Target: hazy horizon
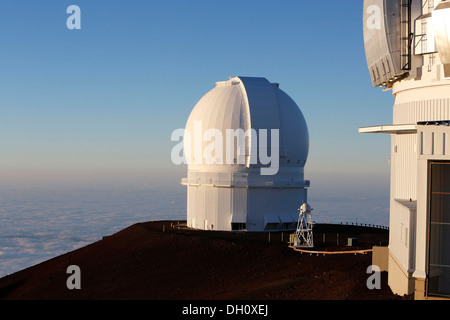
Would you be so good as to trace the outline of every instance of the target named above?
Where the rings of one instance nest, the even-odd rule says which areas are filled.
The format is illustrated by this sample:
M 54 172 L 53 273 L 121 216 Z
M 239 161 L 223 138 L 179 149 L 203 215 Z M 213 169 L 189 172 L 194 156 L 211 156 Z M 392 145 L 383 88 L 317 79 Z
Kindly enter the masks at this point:
M 135 223 L 159 220 L 186 220 L 186 188 L 180 184 L 178 179 L 158 180 L 142 177 L 139 179 L 124 179 L 64 181 L 52 181 L 32 180 L 10 183 L 4 181 L 0 182 L 0 277 L 17 271 L 97 241 L 104 236 L 117 232 Z M 389 208 L 389 185 L 386 180 L 379 177 L 349 181 L 344 175 L 331 178 L 311 178 L 311 187 L 308 191 L 308 201 L 313 208 L 313 220 L 322 223 L 367 223 L 388 226 Z
M 162 1 L 110 0 L 107 4 L 85 0 L 77 0 L 75 4 L 81 8 L 81 30 L 67 29 L 67 8 L 73 1 L 21 1 L 5 0 L 0 3 L 0 36 L 2 40 L 0 90 L 0 275 L 85 244 L 138 220 L 184 216 L 186 192 L 180 181 L 186 174 L 186 166 L 174 166 L 170 160 L 171 149 L 177 144 L 170 140 L 173 130 L 184 128 L 189 114 L 201 97 L 214 87 L 216 82 L 235 76 L 263 77 L 278 84 L 297 103 L 305 117 L 310 134 L 310 151 L 304 177 L 312 182 L 308 198 L 318 221 L 350 222 L 354 221 L 386 225 L 388 220 L 390 136 L 358 134 L 358 127 L 392 123 L 392 94 L 373 89 L 366 63 L 362 31 L 363 1 L 332 1 L 312 2 L 284 0 L 208 1 Z
M 362 2 L 339 2 L 328 0 L 322 2 L 321 10 L 317 10 L 317 4 L 297 1 L 247 1 L 209 2 L 207 7 L 203 1 L 175 1 L 170 4 L 154 1 L 109 1 L 107 6 L 90 1 L 80 0 L 76 3 L 81 9 L 81 30 L 68 30 L 66 26 L 66 9 L 72 2 L 64 0 L 56 3 L 52 1 L 29 2 L 23 7 L 16 1 L 1 1 L 0 6 L 0 34 L 5 47 L 0 56 L 5 63 L 1 66 L 0 125 L 0 179 L 47 179 L 63 179 L 104 175 L 119 176 L 147 174 L 165 177 L 184 170 L 170 163 L 170 152 L 176 143 L 170 141 L 173 130 L 184 128 L 191 111 L 200 98 L 215 86 L 215 82 L 226 80 L 232 76 L 259 76 L 277 83 L 299 106 L 305 117 L 310 132 L 310 152 L 306 172 L 344 173 L 354 177 L 366 174 L 386 174 L 389 169 L 388 160 L 390 149 L 388 136 L 358 134 L 358 127 L 391 123 L 393 96 L 373 88 L 366 64 L 362 31 Z M 343 37 L 329 37 L 324 30 L 331 22 L 338 26 Z

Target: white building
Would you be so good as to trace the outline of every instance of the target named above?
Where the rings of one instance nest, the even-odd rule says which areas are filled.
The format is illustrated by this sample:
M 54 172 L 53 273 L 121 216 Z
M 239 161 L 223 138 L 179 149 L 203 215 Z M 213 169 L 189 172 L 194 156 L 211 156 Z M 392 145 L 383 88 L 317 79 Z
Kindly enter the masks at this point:
M 226 231 L 246 230 L 251 231 L 295 230 L 298 219 L 298 209 L 307 199 L 307 188 L 310 182 L 304 179 L 304 167 L 308 157 L 309 145 L 308 129 L 303 115 L 296 103 L 284 92 L 280 89 L 278 84 L 273 84 L 263 78 L 234 77 L 227 81 L 217 83 L 215 88 L 205 95 L 194 108 L 187 122 L 184 140 L 184 150 L 188 165 L 188 177 L 181 182 L 187 186 L 187 220 L 188 226 L 196 229 Z
M 434 0 L 364 0 L 364 35 L 367 61 L 373 85 L 390 89 L 395 98 L 393 113 L 393 124 L 359 129 L 361 133 L 385 133 L 391 135 L 391 160 L 390 236 L 388 273 L 390 286 L 394 293 L 402 295 L 415 293 L 417 299 L 450 296 L 450 29 L 450 1 Z

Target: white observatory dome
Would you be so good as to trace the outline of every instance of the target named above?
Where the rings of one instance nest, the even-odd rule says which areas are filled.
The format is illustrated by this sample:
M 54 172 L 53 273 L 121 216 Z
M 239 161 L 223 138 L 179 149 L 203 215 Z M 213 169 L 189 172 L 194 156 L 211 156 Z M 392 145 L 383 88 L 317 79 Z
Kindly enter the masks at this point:
M 186 130 L 193 135 L 195 131 L 195 123 L 201 123 L 202 135 L 208 130 L 213 129 L 219 130 L 225 139 L 227 129 L 237 130 L 241 129 L 245 132 L 250 129 L 254 129 L 258 132 L 262 129 L 278 129 L 280 137 L 280 165 L 291 167 L 304 167 L 308 156 L 309 146 L 309 137 L 307 125 L 303 115 L 296 103 L 283 91 L 279 88 L 279 84 L 272 84 L 264 78 L 235 77 L 227 81 L 217 83 L 215 88 L 206 94 L 196 105 L 187 121 Z M 200 162 L 195 157 L 194 143 L 185 144 L 185 150 L 192 155 L 191 165 Z M 250 148 L 251 142 L 246 147 L 247 157 L 251 157 L 258 150 Z M 214 159 L 221 164 L 231 164 L 224 159 Z M 202 141 L 202 151 L 211 142 Z M 222 155 L 226 156 L 226 147 L 224 143 Z M 246 163 L 248 168 L 251 160 L 247 159 Z M 255 167 L 262 166 L 259 161 Z M 206 161 L 202 159 L 201 163 L 204 165 Z
M 196 229 L 217 230 L 243 230 L 253 231 L 294 229 L 298 218 L 298 209 L 306 199 L 306 188 L 310 182 L 304 180 L 304 170 L 309 150 L 309 137 L 307 125 L 303 115 L 296 103 L 284 92 L 280 89 L 278 84 L 273 84 L 264 78 L 235 77 L 227 81 L 220 82 L 198 102 L 187 121 L 184 148 L 185 154 L 188 161 L 188 178 L 183 180 L 183 184 L 188 185 L 188 225 Z M 244 144 L 238 145 L 237 132 L 247 133 Z

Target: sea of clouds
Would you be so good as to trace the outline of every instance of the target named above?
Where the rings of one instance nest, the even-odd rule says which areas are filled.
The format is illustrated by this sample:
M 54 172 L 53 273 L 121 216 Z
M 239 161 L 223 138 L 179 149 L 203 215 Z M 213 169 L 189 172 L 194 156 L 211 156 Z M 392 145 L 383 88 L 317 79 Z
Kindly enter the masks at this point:
M 99 240 L 104 236 L 115 233 L 135 223 L 156 220 L 178 220 L 185 219 L 186 197 L 186 191 L 179 185 L 168 186 L 153 184 L 140 184 L 101 186 L 86 184 L 42 184 L 10 186 L 6 185 L 0 186 L 0 277 L 4 276 L 89 244 Z
M 7 184 L 0 185 L 0 277 L 7 275 L 84 246 L 99 240 L 104 236 L 115 233 L 135 223 L 158 220 L 184 220 L 186 215 L 186 189 L 178 183 L 147 183 L 91 184 L 93 183 Z M 352 222 L 388 225 L 389 201 L 389 190 L 382 187 L 370 187 L 333 184 L 318 181 L 310 187 L 308 201 L 313 208 L 313 219 L 317 222 L 339 223 Z

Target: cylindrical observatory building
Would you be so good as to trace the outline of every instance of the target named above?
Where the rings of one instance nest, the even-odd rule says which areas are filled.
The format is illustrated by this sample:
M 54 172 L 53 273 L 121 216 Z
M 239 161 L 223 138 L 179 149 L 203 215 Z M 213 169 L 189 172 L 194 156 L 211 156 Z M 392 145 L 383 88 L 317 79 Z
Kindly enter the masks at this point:
M 386 252 L 388 283 L 393 292 L 400 295 L 415 294 L 415 299 L 450 298 L 450 114 L 450 0 L 364 0 L 364 40 L 368 67 L 373 86 L 391 90 L 395 100 L 392 124 L 361 128 L 360 133 L 377 133 L 391 135 L 390 230 L 389 248 Z
M 263 78 L 235 77 L 219 83 L 197 103 L 186 124 L 184 139 L 184 154 L 188 167 L 188 177 L 181 182 L 187 187 L 187 225 L 193 229 L 223 231 L 238 231 L 243 230 L 251 232 L 289 230 L 295 230 L 300 206 L 307 201 L 307 188 L 310 182 L 304 179 L 304 170 L 309 150 L 309 137 L 307 125 L 301 111 L 295 102 L 276 85 Z

